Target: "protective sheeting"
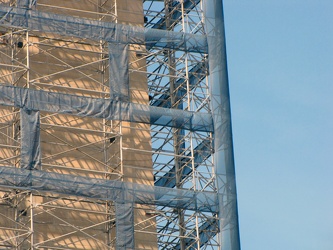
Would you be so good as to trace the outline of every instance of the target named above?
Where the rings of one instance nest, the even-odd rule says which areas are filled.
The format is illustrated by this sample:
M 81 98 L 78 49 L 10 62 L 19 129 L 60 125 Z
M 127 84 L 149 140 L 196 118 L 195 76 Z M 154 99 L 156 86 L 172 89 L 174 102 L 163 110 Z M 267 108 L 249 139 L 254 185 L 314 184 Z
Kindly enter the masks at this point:
M 133 250 L 135 249 L 134 238 L 134 213 L 133 204 L 129 203 L 116 203 L 115 208 L 116 206 L 116 249 L 127 250 Z
M 148 106 L 147 105 L 124 102 L 107 99 L 93 98 L 52 92 L 22 88 L 18 87 L 0 85 L 0 105 L 12 106 L 27 109 L 25 110 L 43 111 L 87 117 L 102 118 L 110 120 L 117 120 L 144 123 L 149 124 L 166 126 L 198 131 L 213 132 L 213 127 L 211 115 L 204 113 L 198 113 L 187 111 Z
M 108 44 L 109 52 L 109 67 L 110 77 L 109 81 L 110 91 L 110 99 L 117 101 L 129 101 L 129 73 L 128 50 L 128 44 L 110 43 Z
M 212 132 L 214 127 L 214 142 L 215 152 L 213 156 L 215 165 L 216 183 L 218 194 L 198 193 L 191 191 L 136 185 L 132 183 L 127 183 L 94 179 L 36 171 L 30 171 L 28 169 L 0 168 L 0 185 L 30 190 L 49 191 L 57 193 L 83 196 L 115 201 L 120 204 L 124 203 L 128 204 L 139 203 L 190 209 L 200 211 L 218 213 L 219 217 L 220 239 L 220 245 L 222 250 L 240 250 L 235 178 L 232 139 L 230 105 L 227 73 L 222 0 L 208 0 L 202 3 L 205 7 L 205 18 L 206 36 L 187 34 L 169 31 L 149 29 L 112 23 L 103 22 L 29 10 L 21 10 L 16 8 L 0 7 L 0 23 L 6 26 L 26 28 L 34 31 L 49 32 L 66 36 L 73 36 L 97 40 L 104 40 L 110 43 L 127 44 L 131 43 L 145 45 L 147 49 L 154 47 L 159 47 L 194 52 L 209 53 L 209 75 L 212 117 L 207 114 L 196 114 L 180 110 L 156 109 L 143 105 L 122 102 L 126 95 L 126 84 L 117 85 L 118 80 L 114 79 L 115 83 L 110 87 L 112 100 L 98 99 L 10 87 L 0 87 L 0 104 L 23 108 L 29 111 L 41 110 L 59 113 L 127 121 L 132 121 L 199 131 L 205 131 Z M 125 48 L 119 50 L 120 54 L 111 56 L 110 61 L 122 60 Z M 130 232 L 132 228 L 125 224 L 119 232 Z M 121 244 L 132 246 L 133 243 L 127 243 L 124 238 Z M 126 70 L 114 78 L 125 76 Z M 126 212 L 131 216 L 132 211 L 128 208 Z M 118 69 L 114 67 L 110 73 Z M 201 232 L 200 239 L 204 242 Z M 29 159 L 28 164 L 34 161 Z M 113 95 L 113 91 L 119 92 Z M 199 229 L 204 232 L 205 228 Z
M 22 109 L 20 111 L 21 120 L 20 118 L 21 136 L 21 168 L 31 170 L 40 167 L 41 163 L 41 157 L 40 134 L 40 120 L 39 111 L 35 111 Z
M 29 9 L 36 5 L 36 1 L 38 0 L 17 0 L 17 6 L 24 8 L 28 8 Z
M 225 37 L 223 11 L 222 0 L 206 0 L 204 13 L 205 17 L 205 26 L 207 34 L 209 53 L 209 74 L 211 105 L 211 109 L 214 125 L 214 144 L 215 152 L 213 156 L 214 158 L 217 190 L 219 194 L 219 225 L 221 233 L 219 241 L 221 249 L 226 250 L 240 250 L 240 243 L 238 221 L 237 200 L 235 174 L 231 122 L 231 115 L 227 68 L 227 63 Z
M 11 7 L 7 7 L 0 4 L 0 24 L 5 26 L 25 28 L 35 31 L 48 32 L 65 36 L 73 36 L 83 38 L 92 39 L 98 41 L 102 40 L 110 42 L 130 44 L 135 44 L 146 45 L 148 49 L 152 46 L 174 49 L 191 52 L 207 53 L 207 41 L 205 37 L 200 35 L 153 29 L 148 29 L 141 27 L 114 23 L 110 23 L 82 18 L 61 15 Z
M 8 167 L 0 167 L 0 185 L 4 187 L 39 191 L 52 192 L 60 194 L 80 196 L 104 200 L 113 201 L 120 203 L 141 204 L 161 206 L 185 209 L 194 211 L 209 212 L 216 213 L 218 208 L 218 197 L 216 193 L 189 190 L 164 188 L 127 182 L 83 177 L 66 174 L 53 173 L 37 170 L 29 170 L 20 168 Z

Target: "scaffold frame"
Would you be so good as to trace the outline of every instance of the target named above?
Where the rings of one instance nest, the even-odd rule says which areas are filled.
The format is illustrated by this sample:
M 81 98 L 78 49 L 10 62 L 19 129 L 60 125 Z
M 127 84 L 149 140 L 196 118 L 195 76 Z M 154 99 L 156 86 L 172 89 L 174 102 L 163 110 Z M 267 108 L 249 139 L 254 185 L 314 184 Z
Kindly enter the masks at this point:
M 32 0 L 0 0 L 0 222 L 0 249 L 119 249 L 240 250 L 230 107 L 222 0 L 74 0 L 70 1 Z

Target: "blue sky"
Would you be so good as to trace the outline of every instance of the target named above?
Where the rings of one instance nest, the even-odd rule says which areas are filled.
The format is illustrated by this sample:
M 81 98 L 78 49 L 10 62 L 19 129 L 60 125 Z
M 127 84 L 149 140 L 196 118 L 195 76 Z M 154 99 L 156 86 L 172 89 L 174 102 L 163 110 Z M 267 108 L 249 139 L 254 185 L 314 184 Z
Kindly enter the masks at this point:
M 333 0 L 224 0 L 224 7 L 233 125 L 241 241 L 243 250 L 333 250 L 333 245 L 333 27 Z

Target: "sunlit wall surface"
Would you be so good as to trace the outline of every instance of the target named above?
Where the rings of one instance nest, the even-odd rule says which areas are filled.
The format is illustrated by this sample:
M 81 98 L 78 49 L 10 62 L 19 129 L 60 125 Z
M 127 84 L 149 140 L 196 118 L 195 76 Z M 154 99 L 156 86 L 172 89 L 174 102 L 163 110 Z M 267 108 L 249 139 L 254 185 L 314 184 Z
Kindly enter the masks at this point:
M 0 0 L 0 214 L 0 248 L 9 249 L 209 249 L 239 250 L 238 224 L 228 87 L 223 24 L 222 5 L 219 0 L 148 1 L 130 0 L 82 0 L 78 1 L 22 0 L 12 1 Z

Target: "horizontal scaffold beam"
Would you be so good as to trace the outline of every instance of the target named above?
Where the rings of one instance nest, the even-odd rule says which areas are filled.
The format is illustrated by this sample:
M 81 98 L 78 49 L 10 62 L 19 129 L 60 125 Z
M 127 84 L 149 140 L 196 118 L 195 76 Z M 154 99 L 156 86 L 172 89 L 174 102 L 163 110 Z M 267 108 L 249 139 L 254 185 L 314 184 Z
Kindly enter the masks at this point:
M 44 91 L 11 86 L 0 85 L 0 105 L 11 106 L 29 110 L 50 112 L 84 117 L 101 118 L 109 120 L 116 120 L 149 124 L 173 127 L 190 130 L 212 132 L 213 126 L 211 115 L 207 113 L 197 113 L 189 111 L 156 107 L 141 104 L 118 101 L 107 99 L 87 97 L 53 92 Z
M 190 52 L 207 53 L 208 49 L 207 40 L 205 36 L 193 34 L 140 27 L 110 22 L 106 22 L 83 18 L 69 16 L 26 9 L 11 7 L 7 7 L 0 4 L 0 25 L 10 27 L 14 27 L 26 29 L 34 31 L 58 34 L 64 36 L 84 38 L 98 41 L 102 40 L 116 43 L 135 44 L 144 45 L 148 47 L 154 46 L 155 47 L 166 48 Z
M 211 192 L 207 192 L 188 190 L 184 190 L 158 187 L 128 182 L 84 177 L 65 174 L 54 173 L 36 170 L 30 170 L 12 167 L 0 167 L 0 186 L 7 188 L 12 188 L 32 191 L 45 192 L 53 192 L 58 194 L 79 196 L 110 201 L 114 201 L 120 203 L 130 203 L 161 206 L 167 207 L 178 208 L 196 211 L 216 213 L 218 209 L 218 194 Z

